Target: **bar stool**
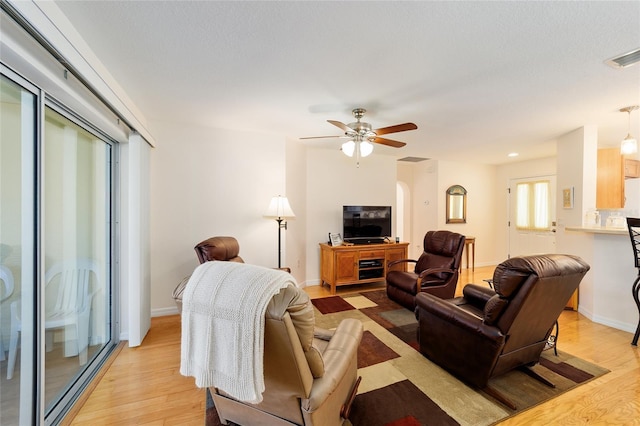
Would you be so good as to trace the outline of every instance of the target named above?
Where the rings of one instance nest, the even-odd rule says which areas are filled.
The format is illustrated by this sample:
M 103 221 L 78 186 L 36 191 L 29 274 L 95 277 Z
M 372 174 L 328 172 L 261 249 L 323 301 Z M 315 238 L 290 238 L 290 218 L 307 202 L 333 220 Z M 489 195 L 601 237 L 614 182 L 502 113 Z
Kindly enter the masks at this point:
M 634 258 L 635 266 L 638 270 L 638 276 L 635 280 L 632 287 L 632 294 L 639 313 L 639 321 L 632 341 L 632 345 L 637 346 L 637 343 L 640 336 L 640 301 L 639 297 L 640 287 L 640 218 L 633 218 L 627 217 L 627 223 L 632 246 L 634 254 Z

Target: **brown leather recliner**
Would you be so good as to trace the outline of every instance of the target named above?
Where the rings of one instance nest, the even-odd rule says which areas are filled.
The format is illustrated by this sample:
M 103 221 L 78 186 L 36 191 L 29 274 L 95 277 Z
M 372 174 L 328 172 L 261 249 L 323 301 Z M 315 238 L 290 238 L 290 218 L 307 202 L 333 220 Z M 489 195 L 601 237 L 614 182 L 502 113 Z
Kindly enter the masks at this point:
M 234 237 L 224 236 L 216 236 L 203 241 L 199 243 L 194 247 L 200 264 L 209 261 L 227 261 L 244 263 L 243 259 L 239 256 L 239 243 Z M 178 312 L 182 312 L 182 303 L 183 293 L 190 276 L 185 276 L 171 294 L 178 308 Z
M 389 270 L 386 276 L 386 288 L 388 298 L 413 311 L 415 307 L 415 296 L 420 292 L 426 292 L 441 298 L 452 298 L 455 293 L 462 254 L 465 243 L 465 237 L 460 234 L 444 230 L 430 231 L 425 235 L 423 243 L 424 251 L 418 260 L 404 259 L 393 261 L 388 264 L 388 268 L 404 263 L 415 263 L 414 271 Z
M 232 398 L 216 388 L 209 388 L 219 417 L 224 424 L 228 421 L 241 425 L 341 425 L 357 392 L 357 350 L 363 334 L 363 324 L 357 319 L 344 319 L 334 331 L 314 329 L 314 312 L 308 296 L 304 291 L 294 286 L 289 286 L 273 297 L 267 306 L 264 339 L 264 375 L 265 389 L 262 402 L 255 404 L 245 403 Z M 306 355 L 311 345 L 315 348 L 320 357 Z
M 234 237 L 222 236 L 215 236 L 217 237 L 212 237 L 197 244 L 194 248 L 201 264 L 207 261 L 211 261 L 216 260 L 221 261 L 244 262 L 242 258 L 239 255 L 239 243 Z
M 489 379 L 520 367 L 534 365 L 539 359 L 557 319 L 590 267 L 580 257 L 558 254 L 513 257 L 500 264 L 494 272 L 493 283 L 495 290 L 469 283 L 463 290 L 464 297 L 444 300 L 423 292 L 416 297 L 417 308 L 416 313 L 419 323 L 419 344 L 421 353 L 434 362 L 471 385 L 481 388 L 515 410 L 514 404 L 497 392 L 487 387 Z M 527 374 L 534 375 L 533 371 L 526 369 Z
M 239 244 L 236 238 L 228 236 L 215 236 L 207 239 L 199 243 L 194 247 L 200 264 L 210 261 L 226 261 L 244 263 L 244 261 L 239 255 Z M 182 298 L 185 286 L 191 276 L 186 276 L 174 290 L 172 294 L 180 313 L 182 309 Z M 287 267 L 276 268 L 290 273 L 291 269 Z

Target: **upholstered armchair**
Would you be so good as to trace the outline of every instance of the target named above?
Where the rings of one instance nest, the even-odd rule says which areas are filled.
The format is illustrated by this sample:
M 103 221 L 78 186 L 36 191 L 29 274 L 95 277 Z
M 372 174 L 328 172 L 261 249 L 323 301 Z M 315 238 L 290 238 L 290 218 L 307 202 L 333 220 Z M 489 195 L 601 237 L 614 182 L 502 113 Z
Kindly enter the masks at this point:
M 255 303 L 244 303 L 240 299 L 238 306 L 219 313 L 217 306 L 225 305 L 226 295 L 244 294 L 254 288 L 271 288 L 269 277 L 282 281 L 284 272 L 248 265 L 228 266 L 220 264 L 210 266 L 216 277 L 221 277 L 210 302 L 203 303 L 198 287 L 186 288 L 183 313 L 182 362 L 181 373 L 185 375 L 202 371 L 203 380 L 212 380 L 215 384 L 207 384 L 222 424 L 232 423 L 240 425 L 341 425 L 348 416 L 351 404 L 356 394 L 359 381 L 357 374 L 357 350 L 363 334 L 363 325 L 358 319 L 346 319 L 340 322 L 334 330 L 315 329 L 314 309 L 307 294 L 296 286 L 292 278 L 288 285 L 274 292 L 266 305 L 266 310 L 260 311 Z M 264 390 L 258 400 L 247 402 L 231 395 L 236 389 L 235 383 L 246 383 L 246 369 L 235 370 L 233 361 L 255 351 L 255 347 L 263 341 L 262 369 L 253 369 L 264 378 Z M 216 344 L 215 333 L 225 334 L 225 329 L 252 317 L 264 311 L 263 339 L 254 337 L 251 344 Z M 254 284 L 238 292 L 238 277 L 247 282 L 252 281 L 251 269 L 256 271 Z M 212 312 L 199 327 L 197 322 L 204 312 Z M 199 284 L 207 278 L 196 270 Z M 206 356 L 199 356 L 198 347 Z M 203 288 L 209 285 L 191 284 Z M 189 348 L 193 348 L 194 353 L 190 355 Z M 193 359 L 196 364 L 188 364 Z M 212 361 L 210 368 L 207 359 Z M 220 273 L 215 268 L 223 269 Z M 234 349 L 241 353 L 233 353 Z
M 559 254 L 513 257 L 497 266 L 493 278 L 494 290 L 470 283 L 463 290 L 463 297 L 445 300 L 423 292 L 416 296 L 416 313 L 419 323 L 419 346 L 422 354 L 464 381 L 478 388 L 483 388 L 497 399 L 514 409 L 513 403 L 487 385 L 490 379 L 518 368 L 523 368 L 526 373 L 535 376 L 534 372 L 523 367 L 537 364 L 557 319 L 590 267 L 579 257 Z
M 426 232 L 423 243 L 424 251 L 418 260 L 404 259 L 393 261 L 388 264 L 388 271 L 386 277 L 386 288 L 388 298 L 413 311 L 415 307 L 415 296 L 421 292 L 426 292 L 441 298 L 452 298 L 455 293 L 462 254 L 465 243 L 465 237 L 460 234 L 443 230 Z M 415 264 L 414 271 L 396 270 L 391 270 L 393 266 L 411 263 Z

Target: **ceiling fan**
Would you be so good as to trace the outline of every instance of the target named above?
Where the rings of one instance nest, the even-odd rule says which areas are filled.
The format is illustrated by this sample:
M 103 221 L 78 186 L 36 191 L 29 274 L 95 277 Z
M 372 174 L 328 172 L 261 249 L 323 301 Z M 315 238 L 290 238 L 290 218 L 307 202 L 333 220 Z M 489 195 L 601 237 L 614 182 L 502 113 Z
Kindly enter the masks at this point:
M 300 139 L 312 139 L 327 138 L 346 137 L 350 140 L 342 145 L 342 151 L 350 157 L 355 153 L 359 156 L 365 157 L 373 151 L 373 145 L 370 143 L 377 143 L 396 148 L 404 147 L 406 143 L 390 139 L 379 137 L 381 135 L 418 129 L 415 123 L 405 123 L 376 129 L 372 129 L 371 124 L 360 121 L 366 111 L 364 108 L 356 108 L 351 111 L 356 119 L 356 122 L 345 124 L 341 122 L 333 120 L 326 120 L 331 124 L 345 131 L 344 136 L 330 136 L 304 137 Z

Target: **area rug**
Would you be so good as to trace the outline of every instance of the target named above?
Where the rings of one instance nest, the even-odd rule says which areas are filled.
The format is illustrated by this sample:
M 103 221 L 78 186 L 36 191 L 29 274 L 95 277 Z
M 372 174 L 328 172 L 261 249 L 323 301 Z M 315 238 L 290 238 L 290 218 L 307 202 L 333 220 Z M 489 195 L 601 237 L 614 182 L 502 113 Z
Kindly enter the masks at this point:
M 362 379 L 349 419 L 350 423 L 356 426 L 468 425 L 479 426 L 495 424 L 522 411 L 544 402 L 608 372 L 608 370 L 558 350 L 557 356 L 550 350 L 543 352 L 541 362 L 532 369 L 556 385 L 553 389 L 517 370 L 490 381 L 490 387 L 499 391 L 516 404 L 518 410 L 511 410 L 483 392 L 468 386 L 420 354 L 416 336 L 417 322 L 412 312 L 389 300 L 383 289 L 340 297 L 334 296 L 312 300 L 315 310 L 317 326 L 330 329 L 336 327 L 344 318 L 357 318 L 363 323 L 365 331 L 358 353 L 358 373 Z M 206 426 L 215 426 L 220 424 L 212 402 L 208 396 Z

